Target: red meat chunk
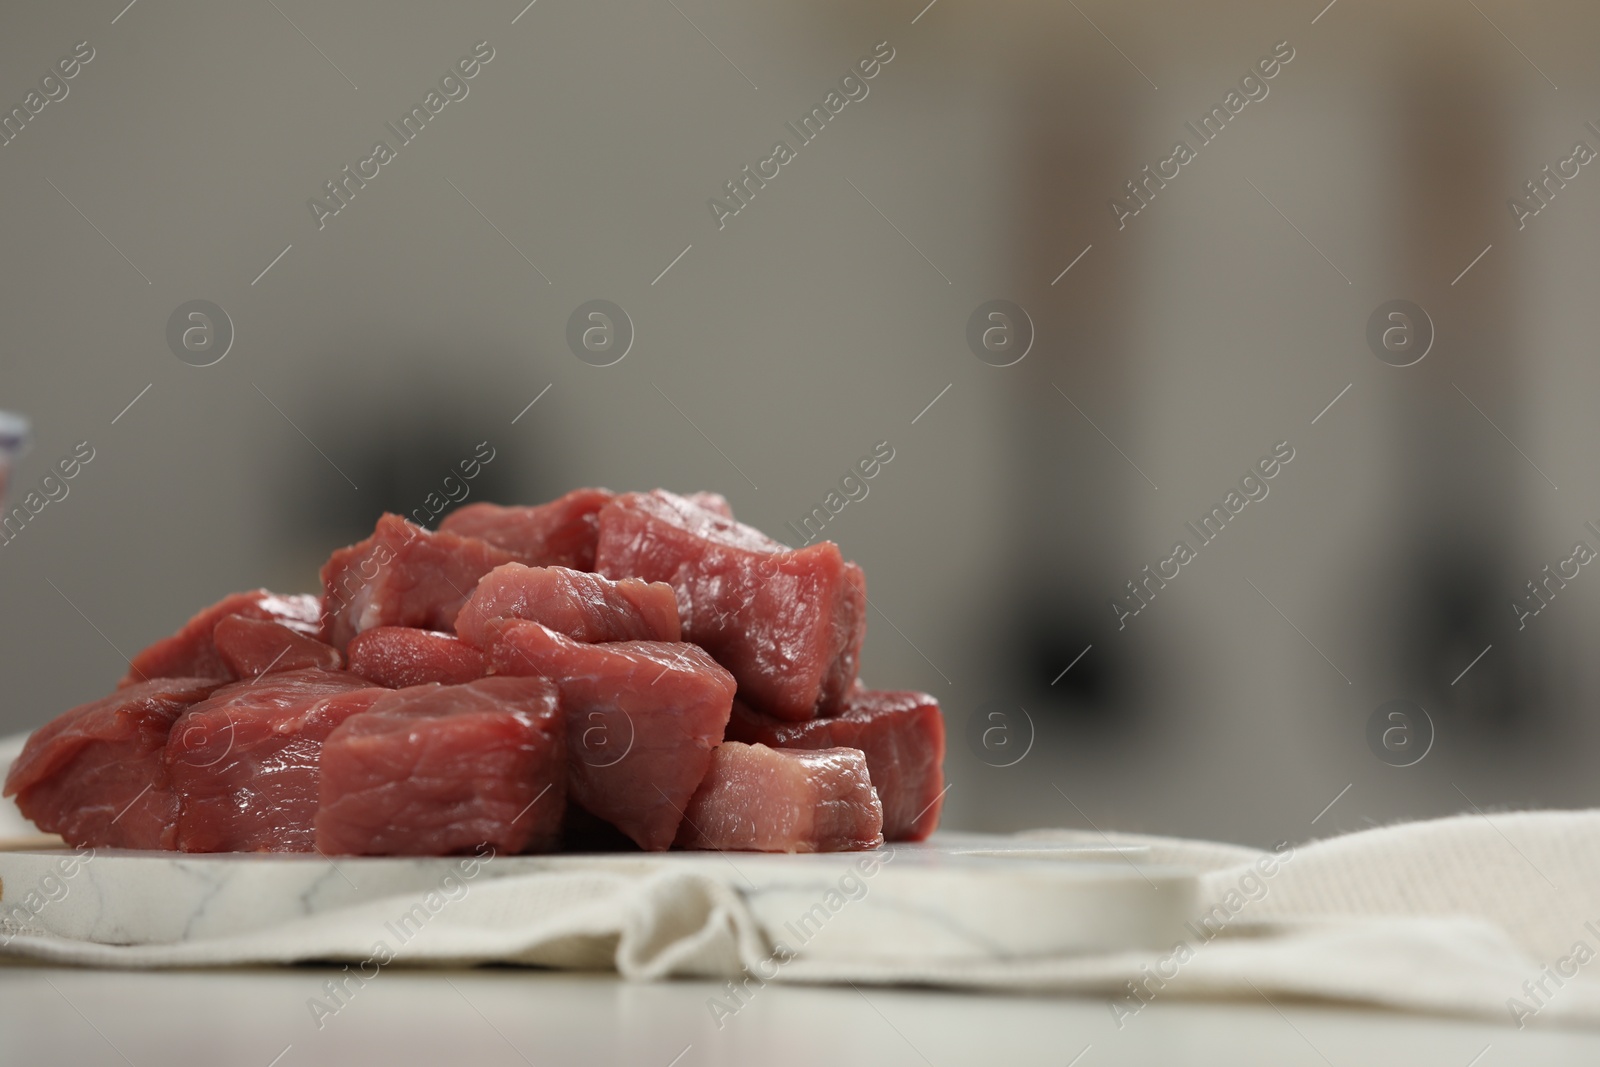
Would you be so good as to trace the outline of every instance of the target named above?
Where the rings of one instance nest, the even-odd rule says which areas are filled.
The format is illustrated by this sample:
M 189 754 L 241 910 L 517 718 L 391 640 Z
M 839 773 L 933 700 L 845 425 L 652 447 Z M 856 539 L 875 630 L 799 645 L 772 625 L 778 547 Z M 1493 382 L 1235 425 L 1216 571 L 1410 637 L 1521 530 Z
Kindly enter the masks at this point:
M 812 750 L 777 749 L 728 741 L 714 751 L 709 772 L 689 803 L 675 843 L 685 849 L 802 853 L 869 850 L 882 844 L 883 812 L 861 751 L 847 748 Z
M 326 738 L 321 757 L 320 809 L 315 818 L 317 848 L 328 854 L 443 855 L 472 851 L 486 842 L 501 854 L 552 850 L 559 838 L 565 801 L 566 758 L 565 726 L 553 684 L 539 677 L 486 678 L 458 686 L 423 685 L 386 694 L 365 712 L 347 719 Z
M 314 846 L 313 821 L 319 801 L 319 759 L 324 740 L 347 717 L 365 710 L 391 690 L 372 687 L 366 680 L 350 673 L 312 669 L 267 675 L 223 687 L 190 709 L 173 725 L 163 759 L 179 804 L 176 848 L 190 852 L 253 851 L 311 851 Z
M 557 632 L 586 643 L 633 640 L 677 641 L 681 639 L 676 596 L 671 586 L 628 579 L 614 582 L 597 574 L 560 567 L 531 567 L 513 563 L 496 568 L 482 579 L 455 619 L 455 630 L 462 640 L 479 648 L 487 647 L 486 623 L 497 618 L 517 618 L 540 622 Z
M 174 847 L 178 806 L 164 769 L 163 753 L 172 725 L 191 705 L 206 698 L 218 683 L 208 678 L 159 678 L 121 688 L 109 697 L 74 708 L 33 733 L 6 778 L 4 793 L 16 797 L 19 809 L 43 831 L 60 834 L 71 846 L 170 849 Z
M 315 637 L 320 633 L 321 599 L 309 594 L 281 595 L 258 589 L 253 591 L 233 594 L 197 614 L 176 633 L 151 645 L 132 658 L 129 672 L 119 684 L 125 686 L 155 678 L 200 677 L 231 682 L 235 677 L 216 649 L 213 636 L 217 622 L 229 615 L 277 622 L 298 633 Z
M 684 637 L 704 648 L 737 677 L 742 699 L 778 718 L 804 720 L 839 703 L 855 680 L 865 628 L 865 582 L 860 568 L 844 560 L 831 541 L 793 551 L 755 530 L 670 493 L 622 494 L 601 511 L 596 570 L 610 578 L 634 577 L 668 583 L 677 591 Z
M 883 835 L 889 841 L 918 841 L 926 839 L 938 825 L 944 790 L 942 767 L 945 750 L 945 730 L 937 699 L 923 693 L 866 690 L 857 686 L 834 716 L 793 723 L 758 712 L 736 699 L 726 735 L 729 741 L 764 744 L 775 748 L 816 750 L 841 747 L 861 750 L 883 807 Z
M 672 844 L 684 807 L 707 771 L 711 752 L 725 731 L 736 685 L 732 676 L 699 647 L 685 643 L 642 642 L 583 644 L 531 621 L 498 620 L 490 624 L 492 662 L 498 674 L 543 676 L 557 683 L 566 720 L 570 800 L 619 829 L 645 850 L 664 850 Z
M 597 512 L 616 495 L 604 488 L 585 488 L 572 491 L 550 503 L 534 506 L 503 506 L 490 503 L 470 504 L 451 513 L 440 524 L 440 531 L 487 541 L 510 553 L 513 558 L 531 566 L 558 566 L 587 571 L 594 570 L 595 548 L 598 531 Z
M 513 560 L 510 554 L 486 542 L 445 532 L 431 532 L 391 513 L 380 517 L 372 537 L 334 552 L 322 569 L 326 616 L 324 640 L 342 650 L 356 634 L 380 626 L 406 626 L 437 630 L 451 630 L 457 613 L 481 577 L 495 567 Z
M 455 685 L 471 682 L 490 673 L 488 657 L 452 634 L 411 628 L 385 626 L 365 631 L 354 638 L 348 646 L 349 670 L 379 685 L 397 689 L 433 682 Z
M 233 615 L 220 619 L 213 632 L 213 641 L 220 657 L 235 678 L 252 678 L 264 673 L 316 667 L 329 670 L 338 670 L 344 667 L 344 657 L 337 649 L 315 638 L 297 632 L 278 622 Z

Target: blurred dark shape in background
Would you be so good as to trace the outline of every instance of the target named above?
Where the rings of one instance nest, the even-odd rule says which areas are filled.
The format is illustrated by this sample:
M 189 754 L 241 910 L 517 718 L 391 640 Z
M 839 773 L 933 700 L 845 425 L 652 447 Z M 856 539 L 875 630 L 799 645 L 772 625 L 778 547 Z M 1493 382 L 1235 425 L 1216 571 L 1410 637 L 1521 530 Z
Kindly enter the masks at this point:
M 328 461 L 311 449 L 295 450 L 293 463 L 286 464 L 277 498 L 285 501 L 281 533 L 285 540 L 335 546 L 367 537 L 379 515 L 390 511 L 433 529 L 448 512 L 465 502 L 552 498 L 565 490 L 552 482 L 553 471 L 543 465 L 533 468 L 531 480 L 503 462 L 493 437 L 485 437 L 484 423 L 471 395 L 417 375 L 410 369 L 424 360 L 401 362 L 401 374 L 414 375 L 415 384 L 379 409 L 331 408 L 314 419 L 332 454 L 340 455 L 339 467 L 361 491 L 353 493 L 345 483 L 326 479 Z

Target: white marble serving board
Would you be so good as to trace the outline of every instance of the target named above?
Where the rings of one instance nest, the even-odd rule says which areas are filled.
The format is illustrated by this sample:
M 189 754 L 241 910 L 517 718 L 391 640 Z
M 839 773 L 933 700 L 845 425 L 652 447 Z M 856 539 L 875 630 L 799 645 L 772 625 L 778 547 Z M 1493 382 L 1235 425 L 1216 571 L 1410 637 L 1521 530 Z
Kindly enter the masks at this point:
M 1072 955 L 1165 947 L 1177 939 L 1196 899 L 1196 880 L 1190 872 L 1145 865 L 1140 848 L 1079 846 L 1053 847 L 999 836 L 944 833 L 927 843 L 884 846 L 870 880 L 872 890 L 834 916 L 823 933 L 806 943 L 806 957 L 845 960 L 893 957 L 910 945 L 921 958 L 982 959 Z M 423 895 L 435 889 L 463 858 L 342 857 L 334 860 L 314 854 L 191 854 L 98 850 L 87 860 L 65 848 L 0 852 L 0 926 L 107 944 L 153 944 L 200 940 L 264 929 L 291 920 L 385 898 Z M 865 854 L 787 855 L 672 852 L 497 857 L 482 865 L 478 878 L 502 878 L 537 872 L 597 870 L 645 876 L 665 870 L 694 870 L 737 887 L 771 939 L 850 873 Z

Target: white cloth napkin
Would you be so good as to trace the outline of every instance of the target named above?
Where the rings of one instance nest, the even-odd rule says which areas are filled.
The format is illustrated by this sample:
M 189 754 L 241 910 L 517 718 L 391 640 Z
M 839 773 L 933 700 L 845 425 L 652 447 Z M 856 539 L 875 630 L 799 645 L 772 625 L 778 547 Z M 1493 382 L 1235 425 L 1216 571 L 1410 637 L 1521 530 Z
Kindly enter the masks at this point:
M 916 946 L 870 962 L 824 962 L 800 956 L 780 964 L 735 882 L 695 871 L 538 873 L 477 882 L 388 958 L 375 957 L 374 947 L 405 898 L 395 897 L 305 917 L 248 934 L 172 944 L 119 946 L 28 935 L 10 937 L 0 952 L 63 963 L 132 968 L 333 960 L 348 963 L 347 975 L 365 976 L 393 963 L 451 965 L 497 962 L 616 972 L 631 980 L 687 976 L 725 978 L 729 1012 L 764 982 L 887 983 L 1104 996 L 1119 1027 L 1134 1025 L 1145 1005 L 1167 998 L 1306 998 L 1494 1020 L 1513 1026 L 1558 1024 L 1600 1026 L 1600 815 L 1594 810 L 1471 815 L 1379 828 L 1272 852 L 1208 842 L 1063 830 L 1032 831 L 1026 838 L 1081 844 L 1147 845 L 1151 862 L 1201 870 L 1201 906 L 1182 940 L 1166 951 L 954 965 L 917 956 Z

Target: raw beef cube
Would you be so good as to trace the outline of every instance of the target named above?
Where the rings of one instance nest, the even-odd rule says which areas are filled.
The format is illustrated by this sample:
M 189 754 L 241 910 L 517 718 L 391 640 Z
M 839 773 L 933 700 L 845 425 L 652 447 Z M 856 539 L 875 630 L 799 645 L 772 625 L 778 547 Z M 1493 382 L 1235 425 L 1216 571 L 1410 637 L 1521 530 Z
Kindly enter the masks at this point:
M 322 569 L 326 618 L 325 641 L 343 650 L 356 634 L 380 626 L 405 626 L 439 630 L 451 630 L 456 615 L 481 577 L 495 567 L 513 560 L 510 554 L 483 541 L 446 532 L 430 532 L 392 513 L 381 516 L 372 537 L 334 552 Z
M 822 542 L 794 551 L 747 526 L 660 490 L 647 494 L 624 494 L 602 509 L 596 570 L 610 578 L 634 577 L 668 583 L 676 590 L 684 638 L 703 647 L 737 677 L 741 698 L 776 717 L 803 721 L 838 704 L 855 680 L 865 627 L 865 582 L 860 568 L 844 560 L 833 542 Z
M 490 673 L 486 654 L 460 641 L 454 634 L 403 627 L 377 627 L 357 635 L 348 647 L 349 670 L 379 685 L 396 689 L 433 682 L 456 685 L 473 681 Z
M 595 547 L 598 530 L 597 512 L 616 495 L 604 488 L 586 488 L 573 491 L 549 503 L 535 506 L 503 506 L 490 503 L 475 503 L 454 511 L 441 522 L 439 530 L 463 536 L 482 539 L 507 551 L 518 561 L 535 566 L 559 566 L 588 571 L 594 570 Z
M 213 640 L 220 657 L 235 678 L 252 678 L 264 673 L 317 667 L 329 670 L 340 670 L 344 665 L 344 658 L 338 650 L 320 640 L 297 632 L 277 622 L 231 615 L 219 621 L 213 633 Z
M 688 849 L 801 853 L 868 850 L 882 845 L 883 812 L 861 751 L 847 748 L 812 750 L 774 749 L 762 744 L 724 743 L 714 751 L 709 772 L 689 803 L 675 844 Z
M 565 802 L 566 758 L 565 723 L 557 704 L 556 686 L 540 677 L 486 678 L 458 686 L 424 685 L 389 693 L 363 713 L 346 719 L 324 742 L 321 761 L 320 808 L 315 819 L 317 848 L 328 854 L 445 855 L 470 851 L 487 842 L 500 854 L 551 850 L 558 841 Z
M 373 687 L 364 679 L 350 673 L 312 669 L 267 675 L 225 686 L 188 710 L 173 726 L 163 757 L 179 803 L 177 849 L 190 852 L 251 851 L 312 851 L 314 844 L 313 820 L 319 802 L 319 755 L 327 735 L 350 715 L 363 711 L 392 690 Z
M 201 677 L 230 682 L 235 678 L 215 647 L 213 634 L 218 621 L 230 615 L 277 622 L 300 634 L 318 637 L 321 627 L 321 599 L 315 595 L 303 594 L 285 596 L 258 589 L 253 591 L 233 594 L 197 614 L 176 633 L 151 645 L 133 657 L 128 674 L 120 684 L 124 686 L 154 678 L 169 677 Z
M 43 831 L 60 834 L 71 846 L 172 849 L 176 836 L 177 801 L 164 770 L 163 751 L 173 724 L 191 705 L 208 697 L 218 682 L 204 678 L 159 678 L 121 688 L 106 698 L 74 708 L 33 733 L 6 778 L 4 793 L 16 797 L 19 809 Z
M 496 568 L 482 579 L 455 619 L 455 630 L 462 640 L 481 648 L 488 646 L 485 625 L 496 618 L 517 618 L 540 622 L 557 632 L 586 643 L 633 640 L 677 641 L 681 639 L 676 596 L 671 586 L 628 579 L 614 582 L 597 574 L 560 567 L 531 567 L 514 563 Z
M 919 841 L 927 838 L 938 825 L 944 787 L 942 769 L 945 747 L 944 723 L 937 700 L 924 693 L 867 690 L 857 686 L 834 715 L 803 722 L 789 722 L 758 712 L 736 699 L 726 735 L 728 740 L 788 749 L 852 748 L 863 752 L 883 809 L 883 834 L 889 841 Z
M 570 800 L 618 828 L 645 850 L 664 850 L 672 844 L 684 807 L 706 772 L 712 751 L 725 731 L 736 686 L 733 677 L 699 647 L 685 643 L 643 642 L 583 644 L 531 621 L 498 620 L 489 624 L 492 660 L 497 674 L 543 676 L 557 683 L 566 720 Z

